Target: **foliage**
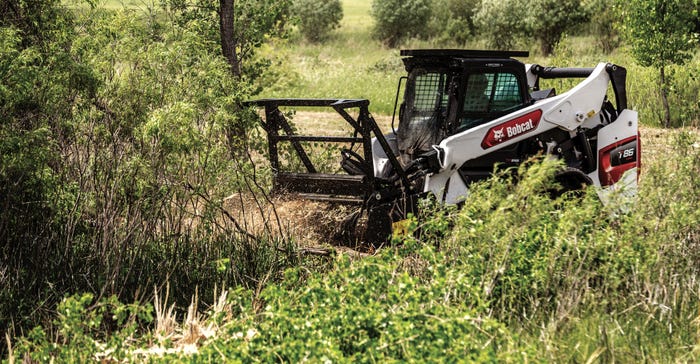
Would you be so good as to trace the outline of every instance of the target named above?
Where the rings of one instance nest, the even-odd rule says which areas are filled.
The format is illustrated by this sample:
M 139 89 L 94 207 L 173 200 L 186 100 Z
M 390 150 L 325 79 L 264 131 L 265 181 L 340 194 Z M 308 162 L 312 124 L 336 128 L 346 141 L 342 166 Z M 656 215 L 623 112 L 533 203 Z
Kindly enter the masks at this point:
M 58 1 L 11 1 L 2 4 L 9 7 L 0 21 L 0 267 L 0 327 L 14 318 L 21 322 L 22 315 L 33 310 L 38 297 L 17 293 L 34 292 L 40 296 L 51 295 L 39 289 L 45 282 L 47 272 L 46 259 L 55 247 L 58 233 L 62 228 L 60 216 L 65 199 L 62 193 L 61 143 L 71 132 L 71 126 L 67 122 L 79 108 L 89 103 L 99 82 L 89 68 L 72 57 L 69 51 L 74 34 L 73 19 L 70 13 L 58 7 Z M 53 250 L 54 260 L 61 262 L 63 254 Z
M 582 5 L 590 20 L 588 26 L 589 31 L 594 37 L 597 44 L 604 54 L 609 54 L 620 45 L 621 41 L 616 27 L 617 21 L 620 16 L 620 4 L 616 2 L 611 2 L 604 0 L 583 0 Z
M 255 138 L 256 115 L 240 105 L 253 91 L 254 85 L 231 76 L 228 66 L 211 41 L 201 37 L 201 21 L 194 19 L 181 26 L 136 10 L 106 11 L 96 8 L 76 12 L 75 27 L 68 22 L 55 26 L 64 29 L 40 45 L 23 45 L 22 34 L 12 27 L 3 27 L 0 60 L 3 123 L 0 128 L 1 223 L 0 324 L 8 328 L 12 322 L 17 330 L 49 320 L 51 309 L 68 292 L 115 295 L 124 298 L 139 297 L 144 287 L 169 283 L 188 298 L 197 288 L 207 294 L 220 282 L 254 288 L 276 278 L 281 270 L 297 261 L 288 238 L 269 227 L 263 232 L 249 232 L 236 216 L 223 213 L 224 198 L 234 192 L 245 192 L 264 200 L 264 173 L 256 171 L 248 150 Z M 219 271 L 215 262 L 229 259 L 231 270 Z
M 433 16 L 430 23 L 430 28 L 439 41 L 448 44 L 464 44 L 475 37 L 476 33 L 476 26 L 474 22 L 474 15 L 476 11 L 480 6 L 481 0 L 471 0 L 467 1 L 455 0 L 440 0 L 432 2 L 432 12 Z
M 306 39 L 312 42 L 321 42 L 327 38 L 332 30 L 338 28 L 342 19 L 343 15 L 342 3 L 338 0 L 294 0 L 292 8 L 295 15 L 299 21 L 299 27 L 301 32 Z
M 540 44 L 540 50 L 544 56 L 551 54 L 554 48 L 561 38 L 563 34 L 586 21 L 586 15 L 581 4 L 581 0 L 539 0 L 528 2 L 526 10 L 527 14 L 528 32 L 529 36 L 533 39 L 537 39 Z
M 408 38 L 424 34 L 427 28 L 428 22 L 431 16 L 431 11 L 430 2 L 426 0 L 373 0 L 371 10 L 371 14 L 375 21 L 373 32 L 375 38 L 379 39 L 387 46 L 392 48 L 397 46 L 404 40 Z
M 663 160 L 645 161 L 638 198 L 627 213 L 600 205 L 593 192 L 551 200 L 541 193 L 554 187 L 551 176 L 557 165 L 535 164 L 474 187 L 462 210 L 432 206 L 411 224 L 414 234 L 400 237 L 373 257 L 305 260 L 296 253 L 293 239 L 269 224 L 254 232 L 240 219 L 265 198 L 267 172 L 254 162 L 264 154 L 252 112 L 239 106 L 262 85 L 251 80 L 261 68 L 249 62 L 249 75 L 236 80 L 220 55 L 215 16 L 210 12 L 194 13 L 195 7 L 165 11 L 65 9 L 56 2 L 14 1 L 0 4 L 0 327 L 7 328 L 9 361 L 207 361 L 300 360 L 369 361 L 507 361 L 584 362 L 617 360 L 673 362 L 697 361 L 699 245 L 700 155 L 698 135 L 682 132 L 664 142 Z M 374 111 L 392 112 L 395 78 L 402 71 L 398 55 L 369 41 L 369 32 L 352 37 L 342 31 L 323 48 L 303 43 L 299 61 L 315 72 L 300 71 L 303 82 L 285 81 L 297 87 L 372 99 Z M 193 294 L 211 298 L 217 287 L 233 287 L 222 312 L 219 301 L 200 317 L 203 328 L 216 328 L 218 334 L 189 342 L 195 353 L 172 349 L 162 356 L 145 356 L 143 349 L 182 348 L 178 342 L 158 336 L 148 293 L 153 286 L 170 285 L 176 294 L 169 302 L 179 316 Z M 623 48 L 610 55 L 613 61 L 628 67 L 629 99 L 647 125 L 660 107 L 651 87 L 657 80 L 653 71 L 630 63 Z M 697 123 L 697 60 L 690 60 L 687 67 L 669 67 L 667 75 L 675 80 L 669 101 L 694 100 L 673 110 L 677 123 Z M 559 55 L 555 65 L 586 65 L 599 60 L 594 47 Z M 21 13 L 43 21 L 19 21 L 4 10 L 10 5 L 26 6 Z M 322 90 L 306 78 L 321 74 L 334 88 Z M 233 207 L 229 197 L 243 201 L 244 195 L 256 195 L 259 200 Z M 575 37 L 575 47 L 592 42 Z M 342 71 L 339 59 L 354 68 Z
M 632 54 L 641 66 L 657 68 L 659 72 L 659 87 L 665 113 L 663 120 L 664 126 L 669 127 L 671 122 L 670 106 L 666 97 L 673 85 L 672 80 L 666 77 L 666 69 L 672 65 L 684 65 L 692 56 L 692 51 L 697 41 L 697 35 L 691 32 L 693 28 L 692 20 L 698 17 L 698 9 L 692 6 L 691 2 L 678 0 L 668 1 L 644 0 L 634 0 L 627 3 L 624 13 L 625 22 L 621 26 L 632 49 Z
M 235 46 L 235 52 L 241 67 L 241 74 L 247 79 L 253 81 L 264 71 L 268 64 L 265 60 L 256 56 L 257 50 L 268 40 L 286 36 L 286 27 L 291 11 L 291 0 L 244 0 L 242 1 L 235 1 L 233 19 L 234 27 L 231 41 Z M 163 2 L 165 9 L 181 27 L 187 28 L 196 33 L 206 42 L 212 54 L 221 53 L 222 40 L 219 3 L 205 0 L 168 0 Z
M 394 246 L 382 249 L 374 256 L 359 259 L 338 254 L 330 271 L 310 271 L 303 267 L 288 268 L 279 284 L 269 285 L 256 295 L 233 289 L 224 308 L 220 303 L 201 318 L 198 325 L 215 331 L 216 335 L 193 341 L 196 350 L 176 350 L 184 344 L 154 339 L 153 333 L 135 334 L 125 346 L 117 346 L 121 331 L 103 337 L 92 323 L 102 307 L 121 307 L 117 304 L 99 304 L 85 310 L 92 297 L 77 296 L 66 299 L 59 308 L 58 328 L 75 338 L 57 346 L 39 334 L 40 328 L 18 341 L 13 356 L 84 358 L 107 352 L 117 359 L 152 361 L 303 361 L 365 362 L 376 361 L 532 361 L 579 362 L 620 358 L 666 362 L 696 359 L 698 294 L 695 289 L 699 273 L 700 215 L 693 203 L 700 197 L 700 186 L 695 176 L 700 165 L 700 140 L 696 134 L 680 133 L 671 140 L 670 157 L 648 163 L 637 199 L 628 213 L 600 203 L 593 188 L 580 195 L 566 194 L 553 200 L 547 193 L 556 187 L 553 177 L 560 165 L 546 158 L 476 185 L 462 209 L 444 208 L 425 202 L 424 215 L 411 221 L 408 234 L 394 239 Z M 134 306 L 121 317 L 148 320 L 149 306 L 138 309 Z M 154 346 L 164 348 L 162 356 L 143 356 Z M 672 169 L 676 178 L 667 178 Z
M 527 14 L 527 9 L 529 2 L 521 0 L 482 0 L 481 5 L 474 17 L 474 21 L 478 30 L 478 34 L 485 38 L 488 48 L 499 50 L 512 50 L 515 46 L 518 39 L 524 35 L 527 29 L 526 24 L 523 20 L 523 14 Z
M 21 353 L 24 361 L 48 362 L 57 360 L 61 362 L 89 362 L 108 354 L 113 360 L 124 360 L 127 354 L 128 340 L 136 334 L 139 324 L 150 323 L 153 319 L 153 309 L 152 305 L 124 304 L 120 302 L 113 296 L 96 301 L 91 293 L 67 297 L 57 306 L 57 317 L 54 323 L 57 331 L 54 344 L 43 328 L 37 327 L 30 331 L 25 340 L 21 340 L 15 348 L 16 352 Z M 108 332 L 105 342 L 100 342 L 101 334 Z
M 374 360 L 420 360 L 428 358 L 479 360 L 493 360 L 526 354 L 514 351 L 513 336 L 502 335 L 506 330 L 502 325 L 483 316 L 483 309 L 465 277 L 458 272 L 449 270 L 439 262 L 439 255 L 428 248 L 424 251 L 405 249 L 401 252 L 387 252 L 377 257 L 355 262 L 340 256 L 336 262 L 337 268 L 328 275 L 313 275 L 297 290 L 290 291 L 272 285 L 262 294 L 265 304 L 260 323 L 253 326 L 256 334 L 245 346 L 231 345 L 237 342 L 234 333 L 251 329 L 249 321 L 227 327 L 227 334 L 210 347 L 228 347 L 227 356 L 268 360 L 280 359 L 284 361 L 321 360 L 364 362 Z M 287 271 L 287 283 L 294 283 L 299 271 Z M 203 351 L 199 357 L 207 357 L 207 351 Z
M 693 59 L 683 66 L 670 66 L 665 69 L 665 75 L 670 83 L 667 96 L 669 104 L 673 106 L 669 111 L 671 118 L 670 126 L 674 127 L 689 126 L 698 126 L 700 119 L 700 105 L 697 101 L 695 96 L 700 89 L 700 80 L 699 76 L 700 66 L 700 61 Z M 640 118 L 646 125 L 659 126 L 663 127 L 665 123 L 665 110 L 662 103 L 661 90 L 658 86 L 659 82 L 659 73 L 658 69 L 640 66 L 629 59 L 630 64 L 625 66 L 628 70 L 628 97 L 630 101 L 630 106 L 639 112 Z
M 691 8 L 691 3 L 686 1 L 670 1 L 632 0 L 624 10 L 625 22 L 622 26 L 628 36 L 627 40 L 632 47 L 632 54 L 641 65 L 647 67 L 660 67 L 672 64 L 683 64 L 692 57 L 691 51 L 694 45 L 694 36 L 691 23 L 692 19 L 697 16 L 696 9 Z

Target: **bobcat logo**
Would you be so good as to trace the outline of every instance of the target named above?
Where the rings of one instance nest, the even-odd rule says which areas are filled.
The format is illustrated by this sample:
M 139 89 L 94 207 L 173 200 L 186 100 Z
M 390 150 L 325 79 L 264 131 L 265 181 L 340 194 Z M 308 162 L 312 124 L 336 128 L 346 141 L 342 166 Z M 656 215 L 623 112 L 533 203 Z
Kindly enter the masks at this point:
M 504 137 L 504 129 L 502 128 L 498 130 L 495 130 L 494 128 L 494 139 L 500 142 Z

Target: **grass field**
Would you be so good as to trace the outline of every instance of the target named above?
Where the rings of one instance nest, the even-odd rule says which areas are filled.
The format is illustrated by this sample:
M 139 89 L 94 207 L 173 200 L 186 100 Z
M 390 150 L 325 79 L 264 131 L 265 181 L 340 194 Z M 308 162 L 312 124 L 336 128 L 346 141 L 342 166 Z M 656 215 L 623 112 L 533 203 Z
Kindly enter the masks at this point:
M 158 2 L 153 0 L 102 0 L 100 4 L 106 8 L 111 9 L 116 9 L 124 7 L 135 8 L 139 8 L 154 7 L 158 5 Z
M 376 113 L 391 114 L 395 96 L 395 88 L 399 78 L 403 73 L 403 68 L 398 55 L 398 51 L 384 48 L 377 42 L 371 39 L 370 31 L 373 21 L 370 15 L 371 0 L 367 0 L 343 1 L 344 15 L 340 28 L 334 31 L 330 40 L 322 44 L 311 44 L 298 39 L 298 35 L 293 35 L 293 41 L 273 45 L 265 50 L 265 56 L 278 59 L 280 63 L 276 69 L 281 79 L 264 92 L 263 97 L 363 98 L 369 99 L 372 103 L 369 109 Z

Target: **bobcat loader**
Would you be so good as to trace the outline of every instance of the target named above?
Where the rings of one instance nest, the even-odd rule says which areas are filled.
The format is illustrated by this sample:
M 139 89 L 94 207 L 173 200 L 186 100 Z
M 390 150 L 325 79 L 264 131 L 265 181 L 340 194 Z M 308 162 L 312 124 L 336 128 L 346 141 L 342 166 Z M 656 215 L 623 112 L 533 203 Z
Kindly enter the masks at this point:
M 265 109 L 261 122 L 266 131 L 275 192 L 297 193 L 300 197 L 326 201 L 358 204 L 366 217 L 366 229 L 361 241 L 383 240 L 392 232 L 392 224 L 416 212 L 418 200 L 429 195 L 447 204 L 455 204 L 467 198 L 470 184 L 488 178 L 496 169 L 516 166 L 531 157 L 540 154 L 562 159 L 566 167 L 555 177 L 565 190 L 575 190 L 587 185 L 596 185 L 602 200 L 614 189 L 635 193 L 640 168 L 641 148 L 638 130 L 638 114 L 627 106 L 625 68 L 609 63 L 601 63 L 592 68 L 555 68 L 523 63 L 513 58 L 528 57 L 528 52 L 433 49 L 400 51 L 407 75 L 399 80 L 394 116 L 398 108 L 398 128 L 384 134 L 368 110 L 369 101 L 361 99 L 267 99 L 251 101 L 247 105 Z M 290 107 L 309 109 L 326 107 L 334 110 L 351 126 L 352 136 L 325 136 L 299 135 L 282 110 Z M 321 148 L 325 152 L 337 150 L 341 168 L 330 172 L 317 168 L 313 153 L 318 152 L 318 144 L 336 146 Z M 540 89 L 540 80 L 578 78 L 580 82 L 568 91 L 557 94 L 554 89 Z M 356 214 L 347 221 L 349 229 L 358 221 Z

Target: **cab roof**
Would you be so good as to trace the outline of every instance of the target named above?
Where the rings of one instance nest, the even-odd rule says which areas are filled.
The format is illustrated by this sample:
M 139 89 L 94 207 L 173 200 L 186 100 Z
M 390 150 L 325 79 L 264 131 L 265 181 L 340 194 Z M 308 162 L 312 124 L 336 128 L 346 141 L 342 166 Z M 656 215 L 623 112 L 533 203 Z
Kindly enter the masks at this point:
M 401 50 L 400 54 L 405 67 L 409 73 L 416 68 L 437 68 L 441 69 L 448 68 L 471 68 L 486 65 L 510 65 L 513 67 L 521 68 L 524 74 L 524 66 L 522 62 L 510 57 L 529 57 L 529 51 L 503 51 L 481 50 L 447 49 L 417 49 L 415 50 Z
M 505 51 L 483 50 L 448 49 L 414 49 L 412 50 L 400 50 L 400 56 L 405 57 L 434 58 L 483 58 L 494 59 L 516 57 L 529 57 L 529 51 Z

